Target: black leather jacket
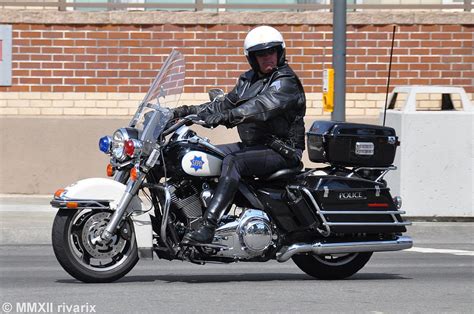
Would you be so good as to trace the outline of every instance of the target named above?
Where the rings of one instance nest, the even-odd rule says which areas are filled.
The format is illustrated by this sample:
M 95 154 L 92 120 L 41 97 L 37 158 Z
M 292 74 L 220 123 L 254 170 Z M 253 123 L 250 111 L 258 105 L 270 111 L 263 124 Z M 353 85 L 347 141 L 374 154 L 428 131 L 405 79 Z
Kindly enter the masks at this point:
M 259 77 L 251 70 L 241 75 L 232 91 L 227 94 L 225 100 L 220 102 L 207 103 L 193 108 L 194 113 L 205 111 L 212 113 L 230 110 L 230 123 L 228 127 L 237 126 L 240 137 L 244 145 L 249 146 L 266 143 L 269 137 L 275 136 L 299 149 L 304 150 L 305 146 L 304 135 L 305 137 L 304 117 L 306 109 L 306 103 L 305 94 L 300 79 L 286 63 L 265 77 Z

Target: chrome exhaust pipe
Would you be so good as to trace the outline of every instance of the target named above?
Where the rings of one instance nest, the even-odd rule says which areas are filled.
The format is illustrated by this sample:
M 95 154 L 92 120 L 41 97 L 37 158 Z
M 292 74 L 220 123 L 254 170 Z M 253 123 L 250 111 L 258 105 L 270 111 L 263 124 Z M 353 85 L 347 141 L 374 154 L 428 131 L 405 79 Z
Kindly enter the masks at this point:
M 393 240 L 368 241 L 360 242 L 351 242 L 329 243 L 318 242 L 314 243 L 298 243 L 282 249 L 277 253 L 277 262 L 285 262 L 291 258 L 294 254 L 307 253 L 311 253 L 316 255 L 335 254 L 356 253 L 363 252 L 397 251 L 411 248 L 413 244 L 411 237 L 405 236 L 400 236 Z

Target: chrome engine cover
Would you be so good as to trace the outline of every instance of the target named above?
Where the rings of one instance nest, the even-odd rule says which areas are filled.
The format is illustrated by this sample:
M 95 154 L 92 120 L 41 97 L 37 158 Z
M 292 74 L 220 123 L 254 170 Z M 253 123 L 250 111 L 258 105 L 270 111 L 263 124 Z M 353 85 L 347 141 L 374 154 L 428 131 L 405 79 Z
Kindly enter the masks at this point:
M 239 259 L 248 259 L 263 255 L 269 246 L 273 244 L 273 233 L 270 220 L 267 214 L 261 210 L 251 209 L 247 209 L 239 218 L 218 228 L 216 231 L 213 244 L 226 245 L 229 249 L 218 252 L 215 256 L 227 257 Z

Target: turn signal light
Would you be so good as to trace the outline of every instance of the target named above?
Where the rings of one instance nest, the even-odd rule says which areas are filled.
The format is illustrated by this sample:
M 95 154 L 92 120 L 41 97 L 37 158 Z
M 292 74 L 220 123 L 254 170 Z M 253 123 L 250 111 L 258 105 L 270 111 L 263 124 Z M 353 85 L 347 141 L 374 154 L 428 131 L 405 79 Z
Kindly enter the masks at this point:
M 108 163 L 106 172 L 108 177 L 112 177 L 114 175 L 115 171 L 112 165 L 110 163 L 109 165 Z
M 130 171 L 130 177 L 132 181 L 136 181 L 138 176 L 138 172 L 139 172 L 136 167 L 133 167 Z
M 62 193 L 65 192 L 65 189 L 59 189 L 54 193 L 54 197 L 56 198 L 60 198 Z
M 67 202 L 66 205 L 67 208 L 72 209 L 78 208 L 79 204 L 76 202 Z

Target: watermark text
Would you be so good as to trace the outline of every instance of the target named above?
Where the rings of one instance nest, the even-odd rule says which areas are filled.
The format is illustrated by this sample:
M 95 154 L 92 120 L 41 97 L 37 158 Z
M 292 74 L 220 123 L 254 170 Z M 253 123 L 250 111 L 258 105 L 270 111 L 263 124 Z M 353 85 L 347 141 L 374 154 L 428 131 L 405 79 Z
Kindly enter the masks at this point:
M 88 303 L 82 304 L 68 304 L 64 302 L 63 303 L 43 302 L 20 302 L 12 303 L 6 302 L 2 304 L 2 311 L 5 313 L 96 313 L 96 306 Z

